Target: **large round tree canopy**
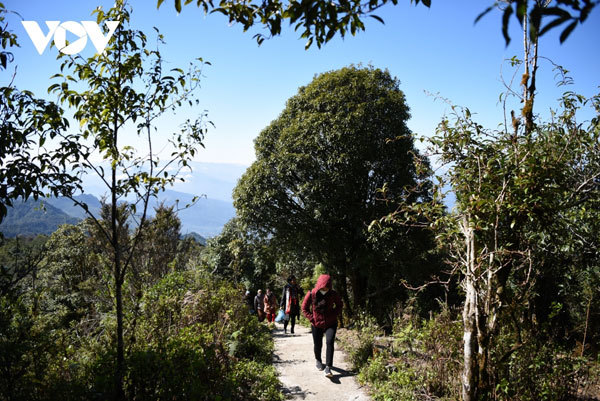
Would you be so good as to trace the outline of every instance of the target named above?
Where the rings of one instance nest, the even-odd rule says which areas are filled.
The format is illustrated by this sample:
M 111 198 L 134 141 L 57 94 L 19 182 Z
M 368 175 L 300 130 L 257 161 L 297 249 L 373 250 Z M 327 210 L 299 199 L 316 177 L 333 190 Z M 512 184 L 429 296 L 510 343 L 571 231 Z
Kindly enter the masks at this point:
M 289 247 L 299 246 L 310 250 L 316 258 L 344 276 L 354 270 L 363 270 L 384 257 L 378 254 L 368 240 L 368 225 L 373 221 L 391 212 L 391 205 L 381 200 L 380 188 L 386 186 L 387 196 L 413 201 L 423 195 L 413 191 L 417 180 L 414 161 L 418 154 L 413 145 L 413 137 L 406 125 L 409 113 L 404 94 L 399 88 L 399 82 L 386 71 L 370 67 L 360 68 L 354 66 L 317 75 L 310 84 L 299 89 L 298 94 L 289 99 L 281 115 L 262 131 L 255 142 L 256 160 L 244 174 L 234 191 L 234 200 L 239 218 L 248 228 Z

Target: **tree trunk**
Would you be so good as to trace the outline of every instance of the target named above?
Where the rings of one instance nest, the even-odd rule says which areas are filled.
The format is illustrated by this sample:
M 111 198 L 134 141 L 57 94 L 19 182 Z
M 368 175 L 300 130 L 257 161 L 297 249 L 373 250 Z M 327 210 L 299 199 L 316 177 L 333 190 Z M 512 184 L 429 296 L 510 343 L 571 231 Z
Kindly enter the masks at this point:
M 580 356 L 583 357 L 585 349 L 586 340 L 588 328 L 590 311 L 593 295 L 591 294 L 589 299 L 588 301 L 586 315 L 585 327 L 583 337 Z
M 477 376 L 477 388 L 476 393 L 479 395 L 490 393 L 490 382 L 488 370 L 489 356 L 490 334 L 487 326 L 486 317 L 482 313 L 478 313 L 476 318 L 477 326 L 477 348 L 478 346 L 477 365 L 478 369 Z
M 360 273 L 357 269 L 352 269 L 350 277 L 351 277 L 351 282 L 353 294 L 353 303 L 355 308 L 362 309 L 366 306 L 366 286 L 367 280 L 365 277 L 361 277 Z
M 117 357 L 115 375 L 115 400 L 120 401 L 125 399 L 123 384 L 124 370 L 124 352 L 123 329 L 122 281 L 121 257 L 121 251 L 119 233 L 116 185 L 117 181 L 116 174 L 116 168 L 113 167 L 112 172 L 111 224 L 113 253 L 115 293 L 116 301 L 117 333 Z M 116 149 L 116 134 L 115 132 L 114 145 Z
M 466 269 L 464 283 L 465 297 L 465 301 L 463 309 L 463 318 L 464 332 L 463 336 L 464 346 L 463 354 L 464 364 L 464 368 L 462 378 L 462 397 L 463 401 L 475 401 L 478 382 L 477 359 L 478 352 L 477 337 L 477 313 L 478 308 L 477 301 L 476 274 L 475 251 L 475 242 L 473 229 L 470 225 L 469 218 L 465 216 L 462 223 L 462 230 L 465 238 L 466 252 Z
M 120 227 L 118 227 L 117 184 L 117 170 L 114 162 L 119 158 L 118 140 L 119 124 L 119 110 L 116 106 L 114 109 L 113 132 L 113 151 L 112 184 L 111 193 L 112 197 L 111 214 L 111 220 L 113 240 L 113 246 L 115 270 L 115 291 L 116 303 L 117 325 L 117 363 L 115 375 L 116 387 L 116 399 L 119 401 L 125 401 L 124 385 L 123 380 L 125 367 L 124 356 L 123 323 L 122 286 L 124 278 L 124 273 L 121 266 Z M 117 93 L 121 93 L 121 47 L 119 44 L 117 54 L 118 65 L 116 87 Z M 117 34 L 120 34 L 120 27 Z
M 347 279 L 345 275 L 339 275 L 337 279 L 338 283 L 340 284 L 341 292 L 342 297 L 344 302 L 344 308 L 347 312 L 348 316 L 352 317 L 354 316 L 354 312 L 351 304 L 348 292 L 347 283 Z
M 116 389 L 116 400 L 124 400 L 125 398 L 123 385 L 124 367 L 124 351 L 123 328 L 123 318 L 122 295 L 122 283 L 118 276 L 115 279 L 117 326 L 117 363 L 115 375 Z M 116 267 L 114 271 L 118 271 Z

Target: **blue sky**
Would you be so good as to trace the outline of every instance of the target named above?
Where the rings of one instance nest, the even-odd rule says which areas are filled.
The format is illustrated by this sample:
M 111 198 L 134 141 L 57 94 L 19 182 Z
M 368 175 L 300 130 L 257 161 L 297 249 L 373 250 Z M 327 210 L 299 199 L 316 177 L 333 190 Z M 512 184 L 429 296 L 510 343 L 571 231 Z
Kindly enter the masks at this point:
M 162 49 L 163 56 L 173 65 L 185 67 L 190 60 L 201 57 L 213 64 L 204 68 L 204 79 L 199 94 L 201 105 L 217 128 L 210 129 L 205 141 L 206 149 L 199 154 L 196 161 L 249 165 L 254 159 L 253 140 L 284 108 L 286 99 L 294 95 L 298 87 L 309 83 L 316 74 L 352 64 L 370 65 L 388 70 L 400 80 L 411 110 L 410 128 L 418 134 L 431 135 L 441 118 L 450 108 L 426 92 L 438 94 L 457 104 L 469 107 L 486 127 L 494 128 L 503 121 L 502 108 L 497 99 L 504 88 L 499 77 L 502 69 L 508 81 L 513 71 L 504 60 L 513 56 L 522 57 L 522 41 L 515 19 L 512 24 L 512 44 L 506 48 L 500 30 L 500 13 L 492 13 L 475 25 L 474 20 L 492 1 L 434 1 L 430 9 L 401 0 L 398 6 L 385 7 L 377 14 L 385 20 L 385 26 L 370 18 L 366 24 L 366 31 L 343 39 L 337 38 L 320 48 L 303 49 L 305 42 L 289 27 L 284 27 L 283 35 L 266 41 L 259 47 L 251 36 L 260 30 L 243 33 L 240 26 L 229 26 L 226 18 L 218 14 L 206 16 L 194 5 L 187 5 L 179 16 L 169 0 L 157 10 L 155 0 L 133 1 L 132 26 L 152 35 L 152 26 L 157 26 L 168 43 Z M 547 35 L 541 40 L 540 54 L 570 70 L 576 84 L 571 88 L 587 96 L 597 93 L 600 82 L 600 10 L 595 10 L 586 23 L 576 29 L 567 42 L 560 46 L 557 33 Z M 49 77 L 58 71 L 55 48 L 46 50 L 42 57 L 38 54 L 17 18 L 10 18 L 10 27 L 19 37 L 21 48 L 14 50 L 15 62 L 9 70 L 0 72 L 0 83 L 5 86 L 17 65 L 16 84 L 23 89 L 30 89 L 42 97 L 51 83 Z M 97 5 L 109 8 L 113 2 L 94 0 L 4 0 L 6 7 L 19 13 L 24 20 L 35 20 L 45 30 L 44 20 L 91 20 L 90 13 Z M 554 88 L 552 65 L 542 59 L 539 78 L 536 111 L 546 116 L 549 106 L 554 106 L 563 89 Z M 185 110 L 178 115 L 179 119 L 169 118 L 160 123 L 167 129 L 193 111 Z

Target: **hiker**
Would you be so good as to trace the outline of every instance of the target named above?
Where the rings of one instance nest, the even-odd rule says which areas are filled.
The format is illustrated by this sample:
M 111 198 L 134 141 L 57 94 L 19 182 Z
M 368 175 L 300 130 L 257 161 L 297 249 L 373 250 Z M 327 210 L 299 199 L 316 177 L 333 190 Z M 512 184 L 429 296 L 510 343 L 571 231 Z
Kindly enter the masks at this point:
M 261 322 L 265 319 L 264 302 L 264 297 L 261 289 L 259 289 L 255 298 L 254 299 L 254 309 L 255 309 L 257 313 L 258 321 Z
M 332 278 L 328 275 L 322 274 L 318 279 L 314 289 L 307 293 L 302 304 L 302 311 L 305 316 L 311 323 L 315 357 L 317 370 L 324 371 L 325 375 L 329 378 L 333 377 L 331 370 L 333 364 L 334 344 L 336 334 L 338 317 L 342 314 L 343 302 L 340 296 L 336 291 L 332 289 Z M 326 337 L 326 365 L 324 366 L 321 358 L 323 335 Z
M 256 313 L 254 308 L 253 299 L 252 300 L 251 294 L 249 290 L 246 290 L 243 298 L 243 302 L 245 303 L 248 308 L 250 314 L 252 314 L 252 315 Z
M 266 314 L 267 320 L 270 323 L 274 322 L 277 311 L 277 301 L 275 296 L 270 289 L 266 289 L 266 294 L 264 298 L 264 310 Z
M 280 305 L 280 307 L 289 317 L 288 319 L 284 319 L 284 333 L 287 333 L 287 327 L 289 322 L 291 322 L 290 334 L 294 334 L 294 330 L 296 318 L 300 319 L 300 301 L 304 294 L 301 288 L 297 285 L 295 275 L 288 276 L 287 283 L 283 289 Z

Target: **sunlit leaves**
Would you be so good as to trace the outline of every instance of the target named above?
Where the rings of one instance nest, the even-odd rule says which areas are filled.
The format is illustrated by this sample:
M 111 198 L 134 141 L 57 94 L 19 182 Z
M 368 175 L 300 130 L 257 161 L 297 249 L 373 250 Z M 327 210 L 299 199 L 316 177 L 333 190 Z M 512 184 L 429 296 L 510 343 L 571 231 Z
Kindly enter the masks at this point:
M 118 147 L 118 134 L 132 123 L 137 129 L 137 135 L 145 141 L 151 141 L 151 127 L 156 118 L 168 111 L 173 111 L 185 102 L 193 104 L 198 102 L 191 95 L 200 82 L 200 68 L 192 64 L 189 71 L 178 68 L 172 68 L 169 75 L 164 73 L 162 58 L 158 50 L 149 50 L 146 45 L 148 39 L 144 33 L 127 28 L 130 10 L 121 6 L 105 12 L 100 9 L 95 11 L 99 20 L 114 18 L 122 21 L 111 44 L 102 55 L 96 55 L 86 60 L 62 56 L 61 73 L 52 77 L 63 81 L 50 86 L 49 91 L 58 95 L 60 101 L 75 109 L 74 116 L 78 121 L 84 137 L 92 139 L 92 152 L 99 152 L 103 159 L 109 162 L 111 169 L 119 170 L 119 174 L 128 177 L 118 181 L 116 190 L 121 197 L 133 193 L 140 196 L 156 185 L 162 188 L 175 180 L 175 176 L 167 172 L 166 167 L 181 158 L 186 159 L 193 156 L 201 143 L 206 129 L 201 116 L 196 122 L 187 124 L 185 130 L 175 136 L 171 143 L 180 150 L 172 154 L 173 159 L 162 162 L 160 169 L 157 155 L 143 156 L 131 147 Z M 164 43 L 163 39 L 157 29 L 157 42 Z M 80 82 L 86 82 L 87 89 L 80 91 Z M 160 176 L 160 180 L 152 178 L 153 174 Z M 103 170 L 96 168 L 105 178 Z M 141 91 L 135 88 L 140 86 L 145 88 Z M 182 166 L 188 165 L 183 161 Z
M 568 1 L 558 1 L 555 6 L 551 6 L 549 1 L 507 0 L 509 1 L 498 1 L 478 15 L 475 21 L 477 23 L 481 18 L 497 8 L 502 11 L 502 19 L 501 30 L 507 46 L 511 39 L 509 33 L 510 22 L 513 15 L 521 26 L 526 19 L 529 24 L 529 34 L 532 41 L 548 32 L 565 24 L 568 24 L 563 29 L 560 36 L 560 42 L 563 43 L 569 36 L 579 23 L 583 23 L 587 18 L 593 9 L 600 3 L 598 0 Z
M 20 91 L 13 87 L 5 87 L 0 89 L 0 161 L 0 202 L 3 206 L 0 210 L 0 222 L 5 215 L 6 206 L 11 206 L 15 199 L 32 197 L 36 199 L 47 194 L 56 195 L 60 193 L 73 191 L 79 187 L 79 180 L 64 169 L 69 160 L 78 161 L 79 155 L 69 137 L 65 137 L 61 134 L 68 126 L 68 122 L 62 115 L 62 110 L 54 104 L 34 97 L 32 93 L 27 91 Z M 39 152 L 34 149 L 37 147 L 43 148 L 47 141 L 61 138 L 59 149 Z
M 30 91 L 20 90 L 13 86 L 12 82 L 8 82 L 0 91 L 0 222 L 5 217 L 7 208 L 18 198 L 37 198 L 50 194 L 55 195 L 76 190 L 80 185 L 79 180 L 64 169 L 69 160 L 78 161 L 78 154 L 69 137 L 62 134 L 68 126 L 68 121 L 64 118 L 62 109 L 55 104 L 35 97 Z M 0 56 L 1 67 L 6 68 L 8 63 L 13 60 L 12 54 L 3 50 L 18 45 L 15 34 L 9 31 L 6 24 L 2 26 L 7 9 L 0 2 L 0 37 L 2 49 Z M 62 138 L 58 149 L 47 151 L 44 147 L 48 140 L 52 140 Z M 36 151 L 36 147 L 40 147 L 43 151 Z
M 533 250 L 539 245 L 534 242 L 526 243 L 546 230 L 565 230 L 570 223 L 564 219 L 564 212 L 575 210 L 589 202 L 597 202 L 600 196 L 600 158 L 600 142 L 597 119 L 585 126 L 576 123 L 576 113 L 580 107 L 597 105 L 597 96 L 589 100 L 567 91 L 562 99 L 561 112 L 556 114 L 550 123 L 539 123 L 534 131 L 518 136 L 504 132 L 487 131 L 474 122 L 466 109 L 455 108 L 454 121 L 445 120 L 439 125 L 438 136 L 432 140 L 443 161 L 450 166 L 448 179 L 456 196 L 457 213 L 468 213 L 473 222 L 480 243 L 489 251 L 495 246 L 502 246 L 505 250 L 514 249 L 517 239 L 522 247 L 531 246 Z M 511 259 L 517 260 L 514 254 L 509 254 Z
M 245 31 L 257 26 L 265 28 L 268 32 L 268 37 L 259 32 L 253 36 L 259 45 L 266 39 L 280 34 L 282 25 L 286 21 L 307 41 L 304 48 L 310 48 L 314 42 L 319 48 L 337 35 L 344 37 L 348 32 L 352 35 L 365 30 L 364 17 L 371 17 L 382 23 L 383 19 L 373 13 L 389 3 L 396 5 L 398 0 L 372 0 L 365 2 L 354 0 L 322 1 L 272 0 L 258 2 L 248 1 L 240 2 L 229 0 L 221 0 L 216 7 L 212 0 L 195 0 L 196 5 L 206 13 L 220 13 L 228 17 L 230 23 L 240 23 Z M 510 41 L 509 28 L 513 14 L 521 25 L 526 18 L 530 21 L 532 37 L 544 35 L 548 31 L 568 22 L 561 34 L 561 43 L 568 37 L 578 23 L 583 23 L 598 3 L 598 0 L 569 1 L 559 1 L 556 6 L 548 7 L 547 2 L 540 1 L 530 2 L 526 0 L 508 0 L 495 2 L 476 17 L 475 22 L 494 10 L 499 8 L 502 12 L 501 23 L 501 31 L 507 45 Z M 410 0 L 416 5 L 422 4 L 427 7 L 433 6 L 431 0 Z M 182 7 L 181 0 L 175 0 L 176 12 L 181 12 Z M 544 25 L 547 17 L 557 17 Z M 157 0 L 157 7 L 161 6 L 164 0 Z M 195 1 L 186 0 L 185 5 Z

